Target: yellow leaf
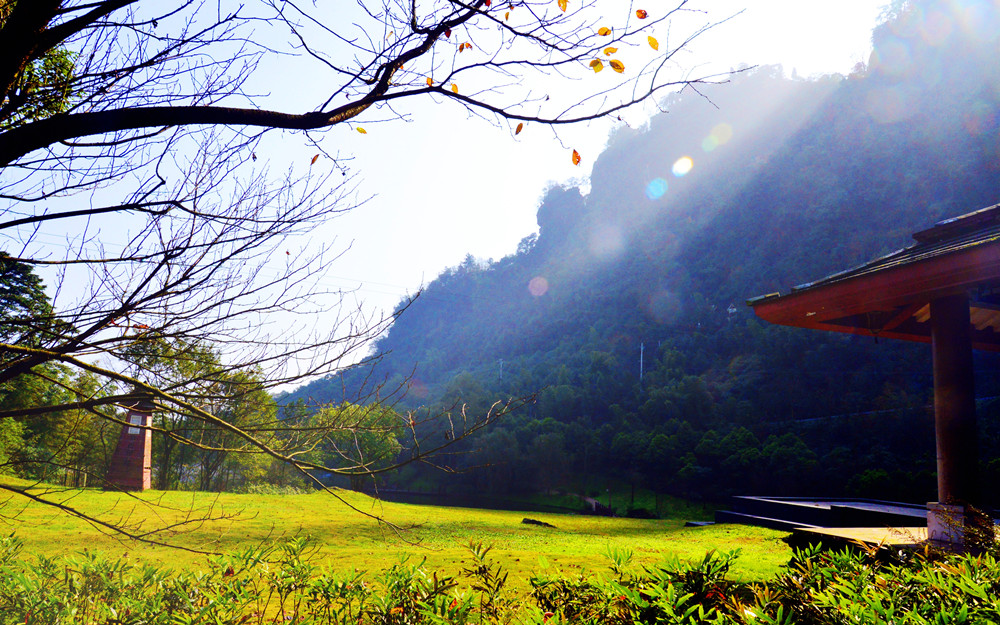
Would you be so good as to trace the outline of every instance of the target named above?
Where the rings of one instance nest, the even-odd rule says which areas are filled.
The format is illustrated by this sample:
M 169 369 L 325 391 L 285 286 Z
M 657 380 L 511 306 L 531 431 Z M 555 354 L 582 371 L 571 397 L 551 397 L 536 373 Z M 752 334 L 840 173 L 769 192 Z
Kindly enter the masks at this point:
M 624 64 L 617 60 L 610 60 L 609 64 L 613 70 L 619 73 L 624 73 Z
M 615 47 L 606 47 L 603 52 L 606 56 L 610 56 L 619 50 Z
M 433 82 L 432 78 L 428 77 L 427 76 L 426 81 L 427 86 L 433 86 Z
M 658 50 L 658 40 L 651 36 L 648 36 L 648 42 L 651 47 L 655 50 Z
M 523 122 L 518 124 L 515 131 L 515 135 L 518 135 L 522 131 L 524 126 Z
M 358 127 L 357 130 L 360 134 L 367 134 L 367 131 L 362 127 Z
M 453 83 L 451 85 L 451 90 L 452 92 L 457 94 L 458 92 L 457 84 Z
M 599 59 L 595 59 L 590 62 L 589 66 L 593 69 L 596 74 L 604 69 L 603 62 Z
M 558 0 L 558 5 L 563 12 L 567 11 L 568 4 L 568 0 Z
M 611 30 L 609 28 L 605 27 L 601 27 L 598 31 L 598 35 L 603 36 L 607 36 L 611 34 Z

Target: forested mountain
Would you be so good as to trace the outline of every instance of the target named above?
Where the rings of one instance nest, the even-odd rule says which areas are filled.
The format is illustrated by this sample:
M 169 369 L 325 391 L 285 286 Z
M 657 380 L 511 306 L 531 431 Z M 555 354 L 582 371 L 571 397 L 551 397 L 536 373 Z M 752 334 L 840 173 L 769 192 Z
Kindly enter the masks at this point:
M 480 452 L 455 462 L 489 467 L 449 478 L 452 485 L 499 491 L 521 488 L 603 489 L 608 479 L 626 480 L 681 495 L 714 498 L 730 492 L 849 494 L 926 501 L 934 498 L 930 353 L 925 346 L 769 326 L 755 319 L 744 300 L 828 275 L 909 244 L 911 234 L 940 220 L 1000 202 L 1000 19 L 995 3 L 908 2 L 874 31 L 871 60 L 847 77 L 786 78 L 781 68 L 765 67 L 734 74 L 731 83 L 673 96 L 646 127 L 615 132 L 594 167 L 590 189 L 552 187 L 538 205 L 538 233 L 525 237 L 514 254 L 493 263 L 473 257 L 436 277 L 379 342 L 376 379 L 408 380 L 410 392 L 401 405 L 439 411 L 460 404 L 482 412 L 496 399 L 538 393 L 534 404 L 467 444 Z M 996 359 L 979 354 L 977 362 L 986 482 L 1000 470 L 992 396 L 997 393 Z M 280 400 L 340 401 L 343 389 L 356 386 L 360 371 L 303 387 Z M 410 468 L 396 483 L 411 487 L 438 474 Z

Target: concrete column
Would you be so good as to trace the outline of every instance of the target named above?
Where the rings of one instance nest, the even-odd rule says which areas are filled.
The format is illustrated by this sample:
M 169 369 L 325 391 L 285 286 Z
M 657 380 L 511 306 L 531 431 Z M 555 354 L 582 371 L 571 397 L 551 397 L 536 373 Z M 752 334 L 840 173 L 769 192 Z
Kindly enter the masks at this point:
M 977 458 L 978 454 L 969 301 L 965 294 L 940 298 L 930 303 L 933 361 L 935 421 L 937 456 L 938 501 L 942 504 L 966 505 L 977 501 Z

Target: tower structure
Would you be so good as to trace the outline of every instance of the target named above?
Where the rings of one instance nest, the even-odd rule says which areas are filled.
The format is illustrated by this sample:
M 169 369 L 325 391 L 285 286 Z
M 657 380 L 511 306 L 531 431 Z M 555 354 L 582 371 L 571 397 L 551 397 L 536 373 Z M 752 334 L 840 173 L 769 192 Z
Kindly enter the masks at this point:
M 107 487 L 130 491 L 141 491 L 151 488 L 151 433 L 150 427 L 154 404 L 149 396 L 139 396 L 129 408 L 127 424 L 123 426 L 107 475 Z

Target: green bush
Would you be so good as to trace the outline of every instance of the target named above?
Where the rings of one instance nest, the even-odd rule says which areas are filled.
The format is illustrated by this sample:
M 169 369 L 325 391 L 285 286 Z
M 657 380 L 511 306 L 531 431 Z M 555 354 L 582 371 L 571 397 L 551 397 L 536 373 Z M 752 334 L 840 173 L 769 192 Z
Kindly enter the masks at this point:
M 600 575 L 535 574 L 524 589 L 509 583 L 507 573 L 490 557 L 491 547 L 470 543 L 470 564 L 457 576 L 442 575 L 404 560 L 374 575 L 361 571 L 340 572 L 311 564 L 318 547 L 308 539 L 299 538 L 272 545 L 261 545 L 210 560 L 208 571 L 175 573 L 152 565 L 136 566 L 122 559 L 109 560 L 87 553 L 61 558 L 22 558 L 20 541 L 12 536 L 0 540 L 0 624 L 38 625 L 244 625 L 282 622 L 300 625 L 437 625 L 470 623 L 552 625 L 583 623 L 598 625 L 654 624 L 834 624 L 857 623 L 930 624 L 1000 622 L 1000 566 L 993 552 L 976 556 L 922 552 L 888 554 L 885 550 L 800 551 L 785 573 L 763 583 L 749 584 L 726 579 L 737 553 L 711 553 L 693 563 L 670 562 L 636 569 L 629 550 L 608 549 L 608 573 Z

